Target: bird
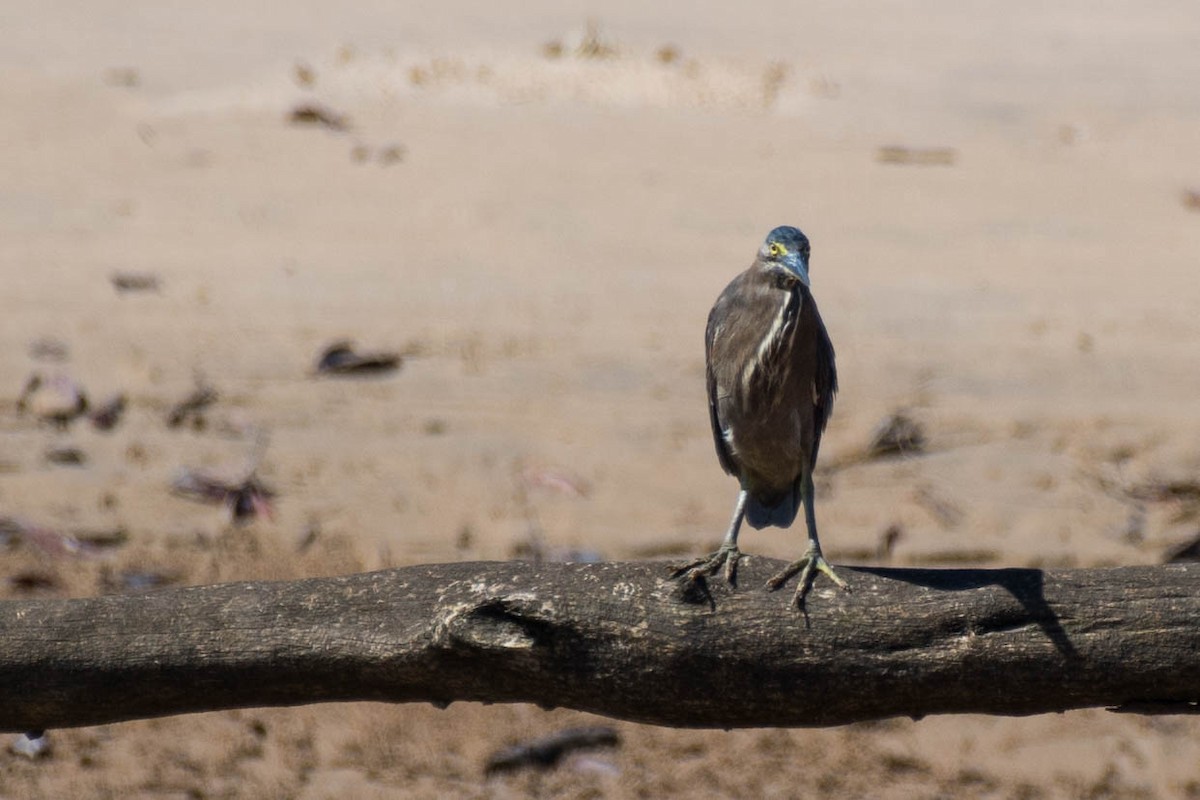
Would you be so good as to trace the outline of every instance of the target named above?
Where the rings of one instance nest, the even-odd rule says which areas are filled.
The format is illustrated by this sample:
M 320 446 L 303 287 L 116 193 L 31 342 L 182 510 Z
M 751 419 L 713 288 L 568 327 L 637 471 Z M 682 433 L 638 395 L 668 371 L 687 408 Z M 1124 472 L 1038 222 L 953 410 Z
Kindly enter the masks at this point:
M 738 533 L 744 519 L 754 528 L 790 527 L 802 507 L 807 530 L 807 552 L 769 580 L 766 587 L 774 592 L 799 572 L 793 603 L 803 610 L 807 595 L 818 574 L 823 574 L 844 591 L 850 588 L 822 555 L 815 516 L 813 472 L 822 435 L 831 414 L 837 383 L 834 349 L 812 294 L 809 272 L 810 240 L 797 228 L 783 225 L 769 232 L 750 267 L 733 279 L 715 301 L 706 325 L 706 374 L 709 414 L 718 459 L 725 472 L 737 478 L 740 486 L 729 527 L 718 550 L 675 569 L 673 577 L 695 582 L 724 568 L 725 580 L 734 585 L 739 560 Z

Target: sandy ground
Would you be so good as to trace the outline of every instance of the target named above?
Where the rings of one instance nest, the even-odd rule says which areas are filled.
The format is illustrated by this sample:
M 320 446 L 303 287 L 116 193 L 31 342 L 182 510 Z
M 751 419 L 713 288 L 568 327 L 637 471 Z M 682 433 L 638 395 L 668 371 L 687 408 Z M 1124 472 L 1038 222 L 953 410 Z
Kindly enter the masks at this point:
M 1195 500 L 1153 501 L 1154 486 L 1195 486 L 1200 473 L 1198 213 L 1184 198 L 1200 185 L 1199 19 L 1191 3 L 1064 3 L 1029 11 L 1004 3 L 762 3 L 689 9 L 612 0 L 592 5 L 529 2 L 520 11 L 467 0 L 438 4 L 55 3 L 14 0 L 0 7 L 0 513 L 59 532 L 125 531 L 124 544 L 84 558 L 17 536 L 4 540 L 0 590 L 7 597 L 90 595 L 156 577 L 171 583 L 330 574 L 426 561 L 508 558 L 536 538 L 550 551 L 628 558 L 701 552 L 720 538 L 735 491 L 713 455 L 703 394 L 702 326 L 712 301 L 775 224 L 800 225 L 812 239 L 814 288 L 838 351 L 842 390 L 823 449 L 819 509 L 826 552 L 835 562 L 937 565 L 1085 566 L 1153 563 L 1200 532 Z M 623 746 L 577 758 L 549 773 L 484 779 L 486 754 L 524 737 L 598 719 L 525 707 L 392 707 L 360 705 L 221 713 L 51 733 L 51 754 L 36 760 L 0 752 L 0 797 L 490 797 L 549 796 L 1200 797 L 1200 723 L 1089 712 L 1027 719 L 939 718 L 814 731 L 688 732 L 617 723 Z M 172 495 L 168 486 L 181 466 L 236 471 L 251 463 L 278 492 L 274 516 L 235 527 L 224 510 Z M 32 373 L 71 376 L 96 400 L 124 391 L 130 407 L 112 432 L 79 421 L 62 431 L 16 409 L 23 382 Z M 406 355 L 399 373 L 367 381 L 317 380 L 310 372 L 323 345 L 340 337 Z M 899 460 L 856 462 L 879 419 L 900 408 L 925 426 L 929 452 Z M 167 428 L 163 417 L 201 379 L 220 392 L 202 427 Z M 800 531 L 747 533 L 749 552 L 794 558 Z M 156 275 L 157 291 L 118 293 L 109 280 L 117 271 Z M 288 122 L 301 103 L 343 116 L 344 128 Z M 48 448 L 79 448 L 82 467 L 47 462 Z M 890 556 L 877 552 L 888 528 L 900 531 Z M 905 148 L 910 164 L 887 161 L 887 148 Z

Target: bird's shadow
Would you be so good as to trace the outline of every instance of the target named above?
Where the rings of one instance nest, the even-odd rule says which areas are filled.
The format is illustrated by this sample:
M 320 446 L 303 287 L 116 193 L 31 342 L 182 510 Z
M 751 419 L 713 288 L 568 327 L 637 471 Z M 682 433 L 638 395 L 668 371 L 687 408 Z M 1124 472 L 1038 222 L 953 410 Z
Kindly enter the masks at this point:
M 976 568 L 935 569 L 858 566 L 846 568 L 854 572 L 942 592 L 966 592 L 994 586 L 1006 591 L 1021 606 L 1021 612 L 997 610 L 1000 619 L 992 621 L 1000 628 L 1016 628 L 1032 623 L 1038 627 L 1065 659 L 1072 660 L 1079 657 L 1078 651 L 1068 636 L 1058 616 L 1045 598 L 1045 574 L 1043 570 L 1030 568 L 1010 568 L 992 569 Z M 722 585 L 715 593 L 705 576 L 693 576 L 691 580 L 684 578 L 682 569 L 673 577 L 681 593 L 677 596 L 686 603 L 706 606 L 714 612 L 718 604 L 716 596 L 736 591 L 736 586 Z M 749 568 L 751 583 L 758 584 L 759 573 L 773 567 L 774 561 L 760 559 L 743 559 L 746 563 L 739 571 Z M 803 616 L 806 629 L 812 624 L 805 601 L 794 610 Z M 861 593 L 849 594 L 849 603 Z
M 1026 619 L 1012 621 L 1013 625 L 1031 622 L 1038 626 L 1064 658 L 1071 660 L 1079 657 L 1078 651 L 1070 640 L 1058 617 L 1045 598 L 1045 574 L 1043 570 L 1031 568 L 972 569 L 926 569 L 875 567 L 854 567 L 855 572 L 871 574 L 884 579 L 898 581 L 938 591 L 955 592 L 976 590 L 989 586 L 996 586 L 1008 592 L 1022 607 Z

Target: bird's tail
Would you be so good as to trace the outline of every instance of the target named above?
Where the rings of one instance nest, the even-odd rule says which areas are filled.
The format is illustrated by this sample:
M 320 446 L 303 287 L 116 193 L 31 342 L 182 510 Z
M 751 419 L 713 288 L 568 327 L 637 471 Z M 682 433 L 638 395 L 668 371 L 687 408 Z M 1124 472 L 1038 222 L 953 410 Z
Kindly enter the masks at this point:
M 765 503 L 751 494 L 747 497 L 744 520 L 755 529 L 760 529 L 770 526 L 785 528 L 791 526 L 795 519 L 801 504 L 800 486 L 798 481 L 790 490 L 771 504 Z

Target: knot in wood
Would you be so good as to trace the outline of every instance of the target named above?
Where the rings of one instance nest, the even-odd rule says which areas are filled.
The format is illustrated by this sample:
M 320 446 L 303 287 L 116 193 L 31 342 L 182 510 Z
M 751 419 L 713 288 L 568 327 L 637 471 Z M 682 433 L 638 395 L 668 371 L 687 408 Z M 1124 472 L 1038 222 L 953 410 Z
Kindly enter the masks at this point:
M 531 594 L 511 594 L 500 597 L 491 597 L 478 601 L 458 604 L 448 609 L 435 626 L 435 640 L 444 647 L 474 651 L 487 650 L 530 650 L 547 642 L 550 622 L 538 614 L 532 603 L 536 598 Z

